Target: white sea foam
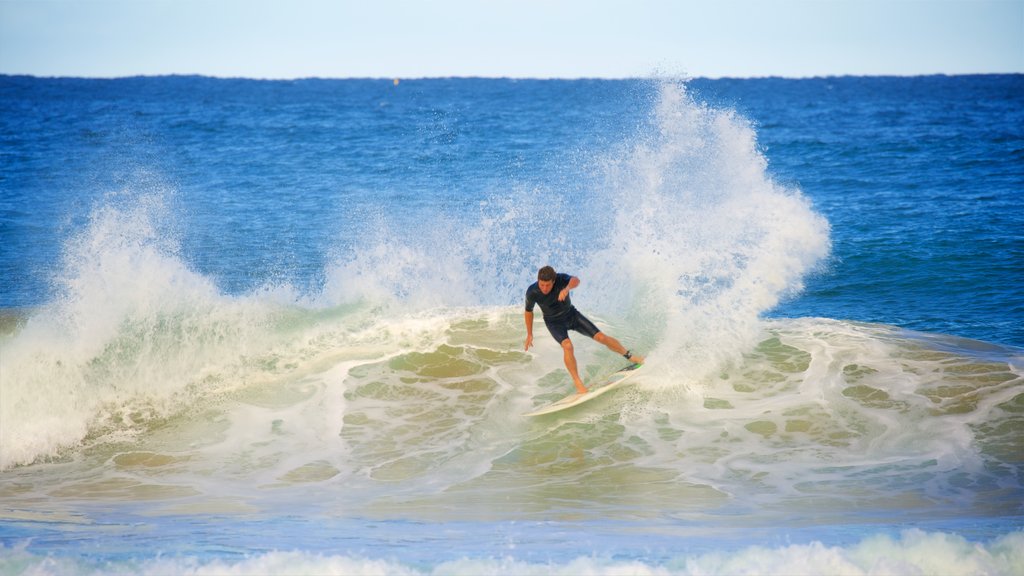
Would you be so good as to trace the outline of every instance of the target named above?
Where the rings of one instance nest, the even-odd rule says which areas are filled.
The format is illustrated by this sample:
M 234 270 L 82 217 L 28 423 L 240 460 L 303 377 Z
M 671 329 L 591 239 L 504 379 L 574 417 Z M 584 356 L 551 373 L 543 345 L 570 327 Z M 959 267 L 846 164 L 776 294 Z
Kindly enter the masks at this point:
M 549 263 L 584 280 L 573 299 L 585 313 L 610 325 L 633 346 L 651 352 L 649 362 L 680 377 L 679 357 L 686 357 L 685 374 L 701 376 L 737 359 L 753 346 L 760 328 L 759 317 L 785 297 L 800 292 L 804 279 L 830 251 L 829 225 L 798 191 L 773 182 L 749 121 L 731 111 L 711 108 L 693 99 L 682 84 L 662 83 L 648 124 L 606 157 L 594 157 L 580 167 L 591 187 L 583 191 L 550 189 L 501 190 L 475 215 L 427 214 L 416 223 L 402 227 L 378 214 L 367 225 L 367 233 L 353 251 L 337 255 L 328 270 L 322 298 L 324 304 L 359 301 L 398 304 L 400 309 L 422 309 L 432 306 L 518 305 L 538 266 Z
M 816 542 L 776 547 L 753 546 L 737 550 L 678 555 L 662 563 L 654 563 L 648 560 L 619 560 L 585 555 L 568 561 L 542 563 L 519 560 L 512 557 L 489 559 L 466 558 L 442 562 L 429 566 L 392 560 L 366 558 L 355 555 L 285 551 L 257 554 L 238 560 L 174 557 L 107 562 L 53 557 L 41 558 L 20 547 L 6 550 L 0 562 L 0 572 L 16 571 L 26 575 L 40 576 L 70 573 L 85 574 L 130 574 L 233 575 L 254 574 L 277 575 L 471 575 L 502 574 L 541 575 L 572 575 L 703 576 L 752 574 L 779 574 L 817 576 L 823 574 L 859 576 L 888 575 L 1013 576 L 1024 572 L 1024 532 L 1013 532 L 986 542 L 973 542 L 955 534 L 914 530 L 903 531 L 898 537 L 875 535 L 848 546 L 831 546 Z
M 484 556 L 432 563 L 415 559 L 436 527 L 476 521 L 485 535 L 503 522 L 542 518 L 573 536 L 608 522 L 654 521 L 746 535 L 749 524 L 844 527 L 850 515 L 891 525 L 944 517 L 982 518 L 1011 528 L 1019 510 L 1020 351 L 962 346 L 938 336 L 922 339 L 885 327 L 822 319 L 762 321 L 761 314 L 795 291 L 829 251 L 828 226 L 797 190 L 774 183 L 746 119 L 693 101 L 682 86 L 663 84 L 648 125 L 613 153 L 576 165 L 589 187 L 573 194 L 544 185 L 497 190 L 475 213 L 424 215 L 410 228 L 379 218 L 345 234 L 356 246 L 329 257 L 322 290 L 303 295 L 286 285 L 230 296 L 192 268 L 178 246 L 164 190 L 99 202 L 82 232 L 68 240 L 55 298 L 0 344 L 0 469 L 76 450 L 83 458 L 5 471 L 4 515 L 49 544 L 3 550 L 0 572 L 55 573 L 729 573 L 1021 573 L 1021 533 L 977 544 L 952 533 L 911 532 L 837 545 L 836 540 L 699 553 L 576 557 L 586 544 L 539 563 L 544 544 L 527 551 L 531 561 L 487 547 Z M 586 313 L 650 359 L 635 385 L 576 412 L 545 420 L 524 420 L 522 412 L 569 389 L 558 346 L 548 340 L 523 353 L 521 293 L 544 262 L 584 277 L 574 299 Z M 285 551 L 230 558 L 227 544 L 193 557 L 200 529 L 154 541 L 164 556 L 105 557 L 99 548 L 59 550 L 63 529 L 77 542 L 125 544 L 112 535 L 122 521 L 144 537 L 152 518 L 171 517 L 193 526 L 272 523 L 307 514 L 354 518 L 400 517 L 421 524 L 386 557 L 353 554 L 380 541 L 356 538 L 352 548 L 333 552 Z M 601 375 L 622 360 L 591 344 L 579 346 L 578 357 L 588 377 Z M 647 543 L 628 527 L 615 534 L 631 546 Z M 111 514 L 82 532 L 96 508 Z M 238 548 L 266 550 L 264 542 L 242 542 Z
M 210 280 L 189 269 L 178 254 L 173 238 L 160 223 L 169 218 L 163 192 L 137 195 L 129 207 L 113 202 L 101 204 L 92 212 L 87 226 L 67 243 L 54 299 L 34 313 L 19 332 L 2 343 L 3 400 L 0 404 L 0 468 L 28 463 L 42 456 L 55 456 L 61 449 L 77 444 L 91 431 L 107 428 L 122 435 L 134 428 L 133 423 L 173 412 L 190 392 L 189 386 L 221 368 L 242 362 L 247 355 L 258 354 L 270 344 L 264 326 L 276 309 L 254 298 L 236 298 L 222 295 Z
M 749 122 L 731 111 L 711 108 L 692 99 L 681 84 L 663 83 L 649 129 L 607 164 L 606 200 L 615 207 L 616 219 L 607 250 L 594 254 L 586 271 L 605 285 L 599 307 L 629 318 L 628 323 L 644 326 L 646 345 L 655 347 L 648 361 L 677 377 L 683 365 L 688 376 L 700 376 L 717 369 L 751 348 L 759 331 L 759 316 L 773 307 L 783 298 L 801 291 L 804 279 L 830 251 L 829 225 L 797 190 L 785 188 L 772 180 Z M 689 359 L 685 364 L 674 361 L 682 356 Z
M 321 292 L 296 305 L 288 288 L 230 297 L 185 264 L 162 221 L 170 217 L 160 194 L 96 206 L 85 229 L 68 243 L 59 295 L 4 344 L 0 467 L 24 464 L 91 441 L 136 439 L 140 450 L 162 451 L 190 465 L 153 473 L 215 500 L 230 496 L 259 506 L 268 485 L 300 502 L 308 482 L 322 482 L 341 506 L 373 506 L 386 490 L 419 499 L 419 515 L 430 516 L 460 497 L 458 485 L 504 494 L 508 504 L 490 512 L 495 518 L 555 508 L 580 473 L 593 491 L 590 513 L 605 514 L 607 498 L 630 472 L 650 473 L 649 486 L 716 502 L 730 496 L 744 504 L 860 507 L 882 497 L 904 510 L 925 498 L 966 508 L 1015 485 L 996 463 L 1015 438 L 999 434 L 1013 418 L 1005 406 L 1020 388 L 1020 375 L 989 360 L 923 351 L 904 335 L 879 327 L 816 319 L 764 321 L 759 316 L 799 285 L 828 250 L 828 226 L 795 191 L 779 187 L 768 177 L 753 132 L 741 117 L 694 103 L 680 86 L 665 85 L 652 121 L 653 135 L 628 143 L 618 160 L 606 164 L 603 197 L 616 218 L 611 233 L 579 256 L 583 308 L 618 337 L 654 351 L 634 387 L 564 421 L 526 422 L 519 414 L 562 393 L 567 385 L 558 346 L 546 339 L 525 355 L 519 300 L 533 270 L 522 261 L 552 248 L 535 218 L 536 198 L 522 204 L 496 200 L 481 209 L 479 222 L 461 224 L 441 219 L 394 240 L 385 221 L 362 249 L 336 261 Z M 597 376 L 619 361 L 597 345 L 580 345 L 577 357 L 586 376 Z M 551 483 L 551 467 L 563 466 L 565 444 L 578 448 L 579 460 L 568 458 L 569 480 Z M 207 434 L 209 422 L 186 414 L 193 404 L 215 411 L 217 434 Z M 146 423 L 181 414 L 173 435 L 147 429 Z M 640 515 L 658 504 L 638 489 L 629 506 Z M 966 479 L 976 484 L 970 492 L 959 488 Z M 553 239 L 579 249 L 558 232 Z M 531 502 L 516 498 L 533 489 Z

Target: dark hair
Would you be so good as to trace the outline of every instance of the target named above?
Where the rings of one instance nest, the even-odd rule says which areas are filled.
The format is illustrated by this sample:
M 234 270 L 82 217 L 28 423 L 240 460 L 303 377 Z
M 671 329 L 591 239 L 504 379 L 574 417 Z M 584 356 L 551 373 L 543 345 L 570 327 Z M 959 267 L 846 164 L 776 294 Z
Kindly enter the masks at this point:
M 543 266 L 538 272 L 538 280 L 543 281 L 551 281 L 555 280 L 556 276 L 556 272 L 553 267 L 549 266 Z

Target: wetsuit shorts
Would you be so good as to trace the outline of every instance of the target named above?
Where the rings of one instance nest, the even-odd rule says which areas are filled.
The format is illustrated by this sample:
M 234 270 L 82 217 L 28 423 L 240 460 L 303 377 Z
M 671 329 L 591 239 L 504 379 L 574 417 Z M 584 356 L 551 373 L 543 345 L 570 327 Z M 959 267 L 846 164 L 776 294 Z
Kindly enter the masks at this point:
M 592 338 L 601 331 L 588 319 L 579 312 L 574 307 L 567 313 L 550 321 L 547 317 L 544 318 L 545 324 L 553 338 L 560 344 L 569 337 L 568 331 L 573 330 Z

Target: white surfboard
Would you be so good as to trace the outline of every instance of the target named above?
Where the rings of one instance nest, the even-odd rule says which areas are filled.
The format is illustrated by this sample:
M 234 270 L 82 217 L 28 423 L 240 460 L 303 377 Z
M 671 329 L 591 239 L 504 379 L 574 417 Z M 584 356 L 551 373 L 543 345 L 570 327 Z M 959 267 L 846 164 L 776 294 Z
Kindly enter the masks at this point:
M 616 372 L 598 384 L 592 385 L 587 393 L 581 394 L 573 394 L 550 404 L 525 414 L 525 416 L 539 416 L 556 412 L 580 405 L 620 386 L 633 375 L 642 364 L 632 364 Z

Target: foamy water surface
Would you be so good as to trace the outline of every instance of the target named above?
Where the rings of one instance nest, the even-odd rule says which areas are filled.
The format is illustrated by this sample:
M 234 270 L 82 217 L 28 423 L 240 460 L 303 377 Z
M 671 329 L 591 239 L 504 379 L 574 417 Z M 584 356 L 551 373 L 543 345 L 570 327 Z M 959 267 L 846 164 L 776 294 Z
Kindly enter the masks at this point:
M 36 257 L 4 258 L 5 271 L 20 264 L 28 278 L 4 284 L 9 307 L 0 337 L 0 570 L 6 573 L 725 574 L 749 573 L 1012 574 L 1024 570 L 1020 441 L 1024 423 L 1024 353 L 1018 346 L 1021 294 L 1008 279 L 1015 240 L 989 232 L 989 297 L 1005 303 L 1001 315 L 979 306 L 929 325 L 925 316 L 901 323 L 921 302 L 898 306 L 901 267 L 919 266 L 912 278 L 933 273 L 913 252 L 888 275 L 871 261 L 850 276 L 857 242 L 884 244 L 890 230 L 849 235 L 850 211 L 867 211 L 885 195 L 839 198 L 800 187 L 802 169 L 819 187 L 836 169 L 801 165 L 809 147 L 835 147 L 829 163 L 861 162 L 859 152 L 828 139 L 829 130 L 790 123 L 775 132 L 769 103 L 756 121 L 739 111 L 765 95 L 766 83 L 752 83 L 738 106 L 711 105 L 682 83 L 531 83 L 434 81 L 400 95 L 372 83 L 281 84 L 244 82 L 227 94 L 219 80 L 125 79 L 136 99 L 121 100 L 101 89 L 66 108 L 51 103 L 62 81 L 21 80 L 6 106 L 41 102 L 63 112 L 66 126 L 95 122 L 64 146 L 123 159 L 103 164 L 93 189 L 79 181 L 58 204 L 68 217 Z M 563 414 L 531 419 L 521 415 L 571 391 L 559 346 L 545 338 L 525 352 L 521 295 L 545 262 L 583 279 L 572 300 L 600 326 L 649 358 L 631 386 Z M 7 235 L 27 243 L 34 178 L 26 160 L 9 159 Z M 1001 218 L 1020 177 L 993 151 L 979 177 Z M 590 380 L 620 368 L 621 357 L 576 337 L 581 372 Z M 150 93 L 158 83 L 191 82 L 211 101 L 178 106 L 176 93 Z M 38 148 L 56 131 L 18 149 L 64 181 L 70 176 Z M 161 147 L 187 157 L 188 146 L 204 147 L 207 158 L 158 159 Z M 810 107 L 841 104 L 788 84 Z M 961 298 L 973 299 L 974 265 L 964 263 Z M 1005 126 L 1001 142 L 1018 154 L 1023 137 Z M 861 298 L 887 300 L 892 316 L 883 318 Z M 84 103 L 106 107 L 100 120 L 84 120 Z M 760 132 L 782 149 L 780 168 Z M 934 303 L 945 303 L 949 286 L 935 290 Z

